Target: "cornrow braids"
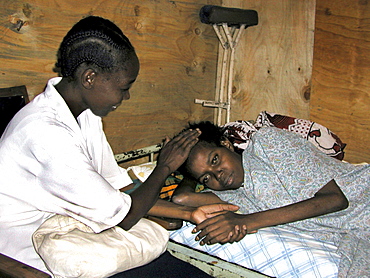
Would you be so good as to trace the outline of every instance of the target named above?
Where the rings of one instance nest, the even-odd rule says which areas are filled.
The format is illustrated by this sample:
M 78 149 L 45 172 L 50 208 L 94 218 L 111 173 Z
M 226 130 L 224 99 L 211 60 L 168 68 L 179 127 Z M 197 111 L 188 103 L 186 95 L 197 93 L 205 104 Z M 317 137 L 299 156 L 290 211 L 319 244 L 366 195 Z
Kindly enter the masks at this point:
M 73 77 L 77 68 L 84 63 L 89 65 L 93 64 L 105 71 L 111 70 L 115 67 L 119 66 L 129 59 L 130 55 L 135 52 L 134 48 L 127 37 L 123 33 L 114 23 L 104 18 L 93 16 L 89 16 L 76 23 L 64 38 L 58 52 L 58 60 L 56 66 L 60 69 L 62 77 Z

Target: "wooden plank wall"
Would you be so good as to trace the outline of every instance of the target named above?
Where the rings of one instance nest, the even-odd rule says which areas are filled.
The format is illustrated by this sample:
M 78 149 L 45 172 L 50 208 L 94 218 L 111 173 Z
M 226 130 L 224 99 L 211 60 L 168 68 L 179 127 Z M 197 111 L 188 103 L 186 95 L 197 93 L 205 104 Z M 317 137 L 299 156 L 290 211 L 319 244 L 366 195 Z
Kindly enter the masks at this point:
M 312 95 L 310 105 L 310 114 L 312 119 L 331 127 L 347 145 L 345 159 L 351 162 L 370 162 L 370 119 L 369 115 L 370 105 L 370 5 L 369 1 L 355 0 L 317 0 L 315 38 L 312 83 Z
M 108 18 L 120 26 L 136 48 L 141 64 L 140 74 L 131 91 L 131 99 L 120 106 L 118 110 L 104 118 L 104 124 L 107 136 L 115 153 L 121 152 L 160 142 L 167 135 L 172 136 L 184 127 L 188 121 L 199 119 L 213 119 L 213 111 L 193 102 L 195 98 L 212 98 L 214 94 L 216 65 L 217 61 L 217 40 L 211 27 L 200 22 L 198 13 L 201 7 L 206 4 L 221 4 L 220 0 L 185 0 L 181 1 L 153 0 L 130 1 L 110 0 L 87 1 L 63 0 L 50 1 L 46 0 L 1 0 L 0 5 L 0 83 L 1 87 L 17 86 L 23 84 L 27 86 L 31 99 L 43 90 L 47 80 L 57 75 L 53 72 L 57 49 L 63 37 L 73 24 L 87 15 L 96 15 Z M 25 23 L 20 28 L 19 22 Z
M 251 0 L 247 1 L 237 0 L 223 0 L 224 6 L 258 10 L 259 16 L 259 25 L 248 29 L 237 49 L 231 120 L 244 119 L 255 119 L 259 112 L 265 110 L 272 112 L 310 119 L 326 126 L 338 135 L 347 145 L 345 159 L 350 162 L 370 162 L 370 119 L 368 115 L 370 106 L 370 5 L 368 1 L 348 0 Z
M 264 110 L 314 120 L 327 126 L 340 136 L 347 144 L 346 159 L 352 162 L 370 161 L 369 144 L 369 74 L 369 8 L 368 1 L 358 0 L 188 0 L 179 1 L 159 0 L 125 1 L 111 0 L 85 1 L 57 0 L 53 1 L 39 0 L 1 0 L 0 5 L 0 69 L 1 87 L 27 85 L 31 99 L 42 90 L 48 78 L 55 76 L 53 69 L 57 47 L 70 27 L 82 17 L 91 14 L 110 18 L 120 26 L 136 47 L 141 63 L 140 75 L 131 92 L 131 99 L 123 104 L 119 109 L 104 119 L 106 133 L 115 153 L 121 152 L 159 142 L 166 135 L 172 136 L 189 121 L 204 119 L 213 119 L 213 109 L 194 104 L 194 98 L 213 99 L 215 91 L 218 40 L 211 26 L 200 23 L 198 13 L 202 5 L 211 4 L 257 10 L 259 14 L 259 25 L 246 29 L 237 48 L 231 119 L 255 119 L 259 112 Z M 17 31 L 19 20 L 26 23 Z
M 312 69 L 312 63 L 314 32 L 315 0 L 251 0 L 247 1 L 239 0 L 223 0 L 223 6 L 257 10 L 259 15 L 259 25 L 248 28 L 244 34 L 236 50 L 235 76 L 232 103 L 231 120 L 254 120 L 262 110 L 307 118 L 309 117 L 309 100 Z

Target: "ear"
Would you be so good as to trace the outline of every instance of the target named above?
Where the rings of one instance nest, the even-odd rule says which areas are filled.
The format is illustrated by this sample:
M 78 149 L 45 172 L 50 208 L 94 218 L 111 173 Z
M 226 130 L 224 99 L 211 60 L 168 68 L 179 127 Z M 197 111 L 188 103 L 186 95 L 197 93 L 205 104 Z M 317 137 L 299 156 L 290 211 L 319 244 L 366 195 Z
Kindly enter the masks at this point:
M 221 142 L 221 145 L 231 150 L 232 151 L 234 151 L 234 147 L 232 143 L 226 138 L 223 138 Z
M 82 85 L 87 89 L 91 89 L 93 86 L 95 82 L 96 78 L 96 72 L 92 69 L 86 69 L 82 74 L 81 79 Z

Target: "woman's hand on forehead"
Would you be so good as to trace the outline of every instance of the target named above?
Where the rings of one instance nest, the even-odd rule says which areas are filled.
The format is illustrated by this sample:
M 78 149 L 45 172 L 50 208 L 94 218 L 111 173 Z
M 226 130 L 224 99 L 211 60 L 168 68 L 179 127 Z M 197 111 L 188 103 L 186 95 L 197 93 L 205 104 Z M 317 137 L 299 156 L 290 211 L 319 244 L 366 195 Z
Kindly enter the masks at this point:
M 159 156 L 157 166 L 160 167 L 168 167 L 171 173 L 179 168 L 185 161 L 188 157 L 191 150 L 194 145 L 198 142 L 198 138 L 201 133 L 199 130 L 188 130 L 181 133 L 175 137 L 171 141 L 167 138 Z

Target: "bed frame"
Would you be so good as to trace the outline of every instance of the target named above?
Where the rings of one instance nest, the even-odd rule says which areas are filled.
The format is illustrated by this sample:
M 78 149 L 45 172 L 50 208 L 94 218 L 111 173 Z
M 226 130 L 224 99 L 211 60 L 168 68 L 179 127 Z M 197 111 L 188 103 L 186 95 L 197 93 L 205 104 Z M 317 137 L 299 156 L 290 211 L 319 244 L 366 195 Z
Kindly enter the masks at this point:
M 17 278 L 21 277 L 32 278 L 50 278 L 51 276 L 41 271 L 23 263 L 16 260 L 5 255 L 0 253 L 0 277 L 3 278 Z

